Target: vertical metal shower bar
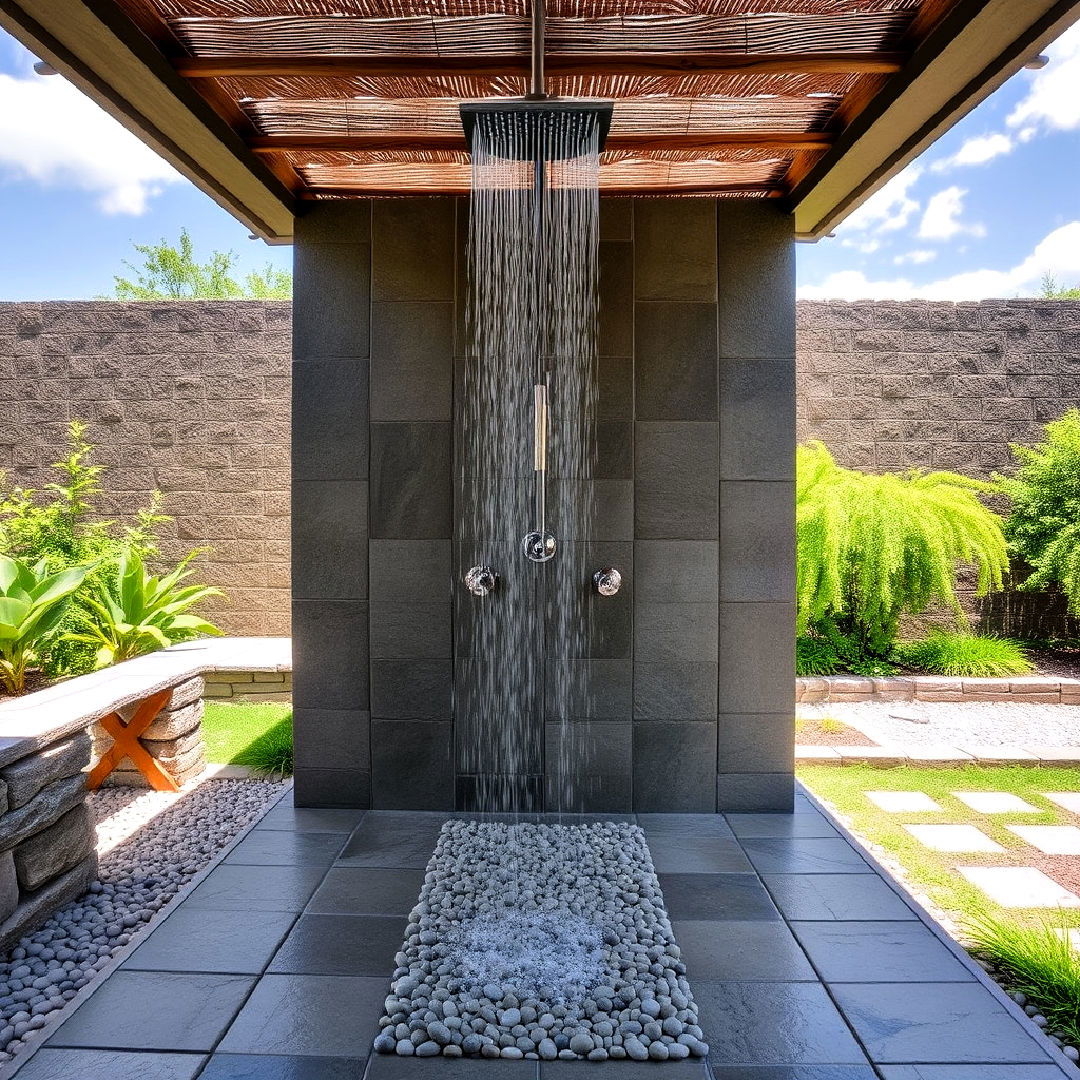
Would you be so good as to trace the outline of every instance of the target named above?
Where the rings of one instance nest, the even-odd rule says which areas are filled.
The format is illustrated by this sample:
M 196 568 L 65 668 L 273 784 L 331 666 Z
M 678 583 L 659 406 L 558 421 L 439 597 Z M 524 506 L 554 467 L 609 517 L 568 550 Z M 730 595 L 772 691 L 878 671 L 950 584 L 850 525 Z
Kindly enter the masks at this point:
M 545 0 L 533 0 L 531 7 L 531 58 L 529 98 L 542 99 L 547 97 L 545 82 L 544 57 L 545 22 Z

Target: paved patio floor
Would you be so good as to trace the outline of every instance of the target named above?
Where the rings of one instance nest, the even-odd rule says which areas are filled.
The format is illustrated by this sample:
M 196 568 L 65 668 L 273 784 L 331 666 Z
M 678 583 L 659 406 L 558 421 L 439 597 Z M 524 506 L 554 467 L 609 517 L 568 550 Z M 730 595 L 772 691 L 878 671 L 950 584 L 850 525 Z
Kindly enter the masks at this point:
M 369 1057 L 394 959 L 445 814 L 296 809 L 279 804 L 54 1034 L 18 1074 L 19 1080 L 413 1080 L 430 1076 L 440 1080 L 567 1080 L 586 1072 L 620 1080 L 676 1073 L 686 1080 L 899 1080 L 1053 1080 L 1080 1075 L 1055 1063 L 1045 1046 L 916 913 L 804 795 L 794 815 L 641 815 L 711 1050 L 708 1063 L 530 1062 Z

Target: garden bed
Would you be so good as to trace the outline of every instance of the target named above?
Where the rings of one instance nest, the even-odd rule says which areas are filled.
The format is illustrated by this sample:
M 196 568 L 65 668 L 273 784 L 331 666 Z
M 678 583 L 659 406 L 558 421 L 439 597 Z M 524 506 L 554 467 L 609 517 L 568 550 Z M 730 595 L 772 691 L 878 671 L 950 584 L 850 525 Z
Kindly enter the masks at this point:
M 796 702 L 914 701 L 939 702 L 957 701 L 984 702 L 1002 701 L 1029 704 L 1036 703 L 1080 705 L 1080 679 L 1033 675 L 1008 678 L 973 678 L 934 676 L 901 676 L 876 678 L 837 675 L 796 678 Z

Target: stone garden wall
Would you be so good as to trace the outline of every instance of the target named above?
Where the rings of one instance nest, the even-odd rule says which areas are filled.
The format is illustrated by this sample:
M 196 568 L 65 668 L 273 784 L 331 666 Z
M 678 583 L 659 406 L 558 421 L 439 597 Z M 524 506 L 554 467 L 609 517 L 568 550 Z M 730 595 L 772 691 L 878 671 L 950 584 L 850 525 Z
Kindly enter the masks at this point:
M 229 593 L 215 605 L 214 617 L 229 634 L 288 634 L 290 304 L 282 302 L 208 302 L 145 304 L 52 302 L 0 304 L 0 382 L 6 394 L 0 413 L 0 465 L 16 483 L 33 486 L 49 481 L 46 466 L 63 454 L 65 425 L 71 418 L 87 419 L 102 462 L 111 467 L 104 510 L 111 515 L 131 513 L 155 485 L 162 490 L 175 521 L 166 528 L 165 547 L 170 556 L 205 544 L 202 576 Z M 798 437 L 824 439 L 844 465 L 883 469 L 923 466 L 983 474 L 1010 465 L 1007 442 L 1038 439 L 1041 424 L 1080 404 L 1080 301 L 996 300 L 961 304 L 922 302 L 798 304 Z M 1006 628 L 1018 617 L 1056 622 L 1028 598 L 1000 600 L 991 614 Z

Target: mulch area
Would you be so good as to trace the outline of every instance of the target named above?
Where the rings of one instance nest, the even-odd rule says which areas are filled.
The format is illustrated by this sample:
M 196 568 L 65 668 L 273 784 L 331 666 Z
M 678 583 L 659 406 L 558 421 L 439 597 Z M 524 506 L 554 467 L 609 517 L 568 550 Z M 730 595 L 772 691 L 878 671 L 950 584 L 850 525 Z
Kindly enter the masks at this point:
M 1042 649 L 1032 648 L 1028 650 L 1029 657 L 1036 666 L 1036 674 L 1046 676 L 1062 678 L 1080 678 L 1080 648 L 1055 647 Z
M 875 742 L 857 729 L 844 725 L 840 732 L 823 730 L 819 719 L 801 718 L 796 730 L 795 741 L 801 745 L 828 746 L 876 746 Z

